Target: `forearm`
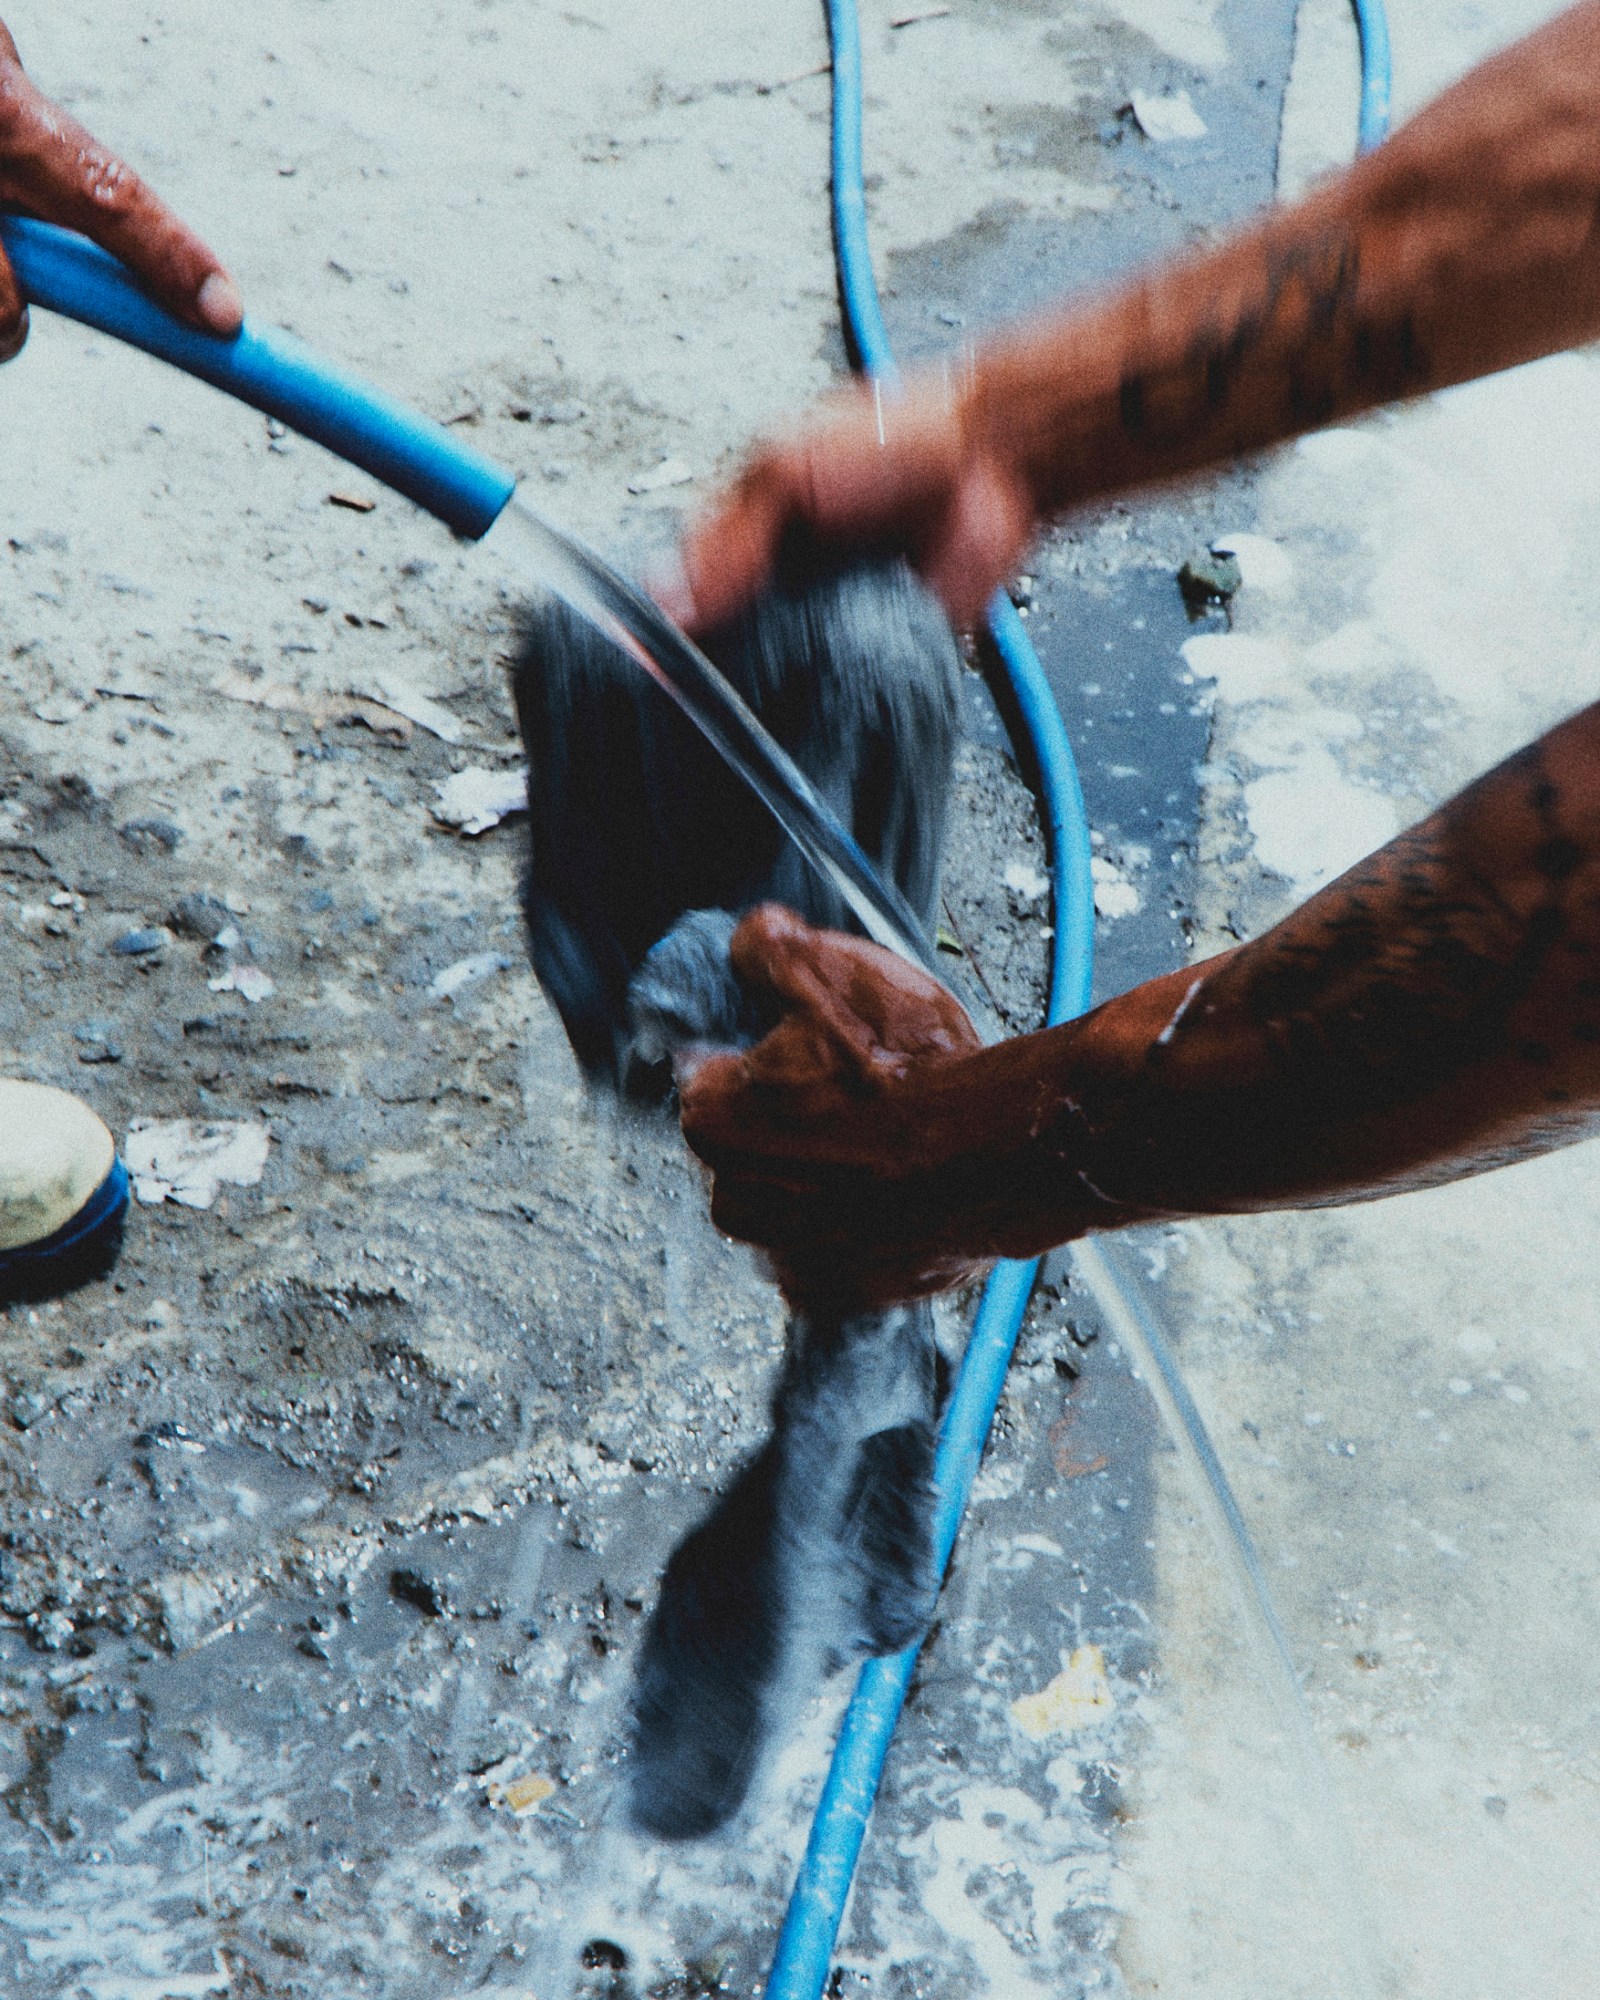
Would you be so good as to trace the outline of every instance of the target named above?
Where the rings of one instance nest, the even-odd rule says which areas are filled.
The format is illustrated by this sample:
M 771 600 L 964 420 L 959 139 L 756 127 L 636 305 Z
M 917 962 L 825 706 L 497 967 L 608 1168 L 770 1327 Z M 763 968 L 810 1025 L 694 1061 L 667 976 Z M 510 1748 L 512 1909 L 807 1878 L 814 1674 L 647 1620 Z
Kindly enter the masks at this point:
M 979 1052 L 929 1079 L 927 1151 L 947 1158 L 951 1207 L 973 1247 L 1019 1255 L 1085 1231 L 1144 1219 L 1336 1203 L 1454 1179 L 1586 1136 L 1600 1125 L 1600 706 L 1584 711 L 1494 771 L 1245 947 L 1133 990 L 1077 1023 Z
M 1044 516 L 1116 489 L 1172 477 L 1393 401 L 1498 370 L 1595 338 L 1600 322 L 1600 0 L 1590 0 L 1480 67 L 1339 179 L 1212 252 L 1161 267 L 1102 300 L 1032 324 L 978 352 L 964 395 L 963 419 L 975 444 L 1018 468 Z

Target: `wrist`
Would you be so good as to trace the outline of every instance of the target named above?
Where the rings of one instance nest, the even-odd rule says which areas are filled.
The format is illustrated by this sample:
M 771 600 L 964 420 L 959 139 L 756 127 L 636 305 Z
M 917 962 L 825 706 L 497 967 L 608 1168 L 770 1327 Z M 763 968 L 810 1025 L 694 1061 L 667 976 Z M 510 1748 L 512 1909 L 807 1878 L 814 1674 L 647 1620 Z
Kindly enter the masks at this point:
M 1096 342 L 1079 340 L 1081 315 L 1075 315 L 998 338 L 972 354 L 962 395 L 961 420 L 965 455 L 970 463 L 991 465 L 1022 498 L 1035 522 L 1042 521 L 1117 483 L 1110 457 L 1116 406 L 1115 378 L 1104 365 L 1096 366 Z
M 972 1257 L 1028 1257 L 1089 1231 L 1119 1228 L 1166 1213 L 1126 1185 L 1128 1164 L 1121 1159 L 1119 1108 L 1126 1094 L 1119 1062 L 1107 1062 L 1108 1042 L 1081 1022 L 1004 1042 L 948 1063 L 918 1068 L 907 1077 L 901 1106 L 914 1139 L 899 1156 L 916 1160 L 910 1177 L 901 1183 L 901 1196 L 918 1210 L 918 1228 L 950 1250 Z

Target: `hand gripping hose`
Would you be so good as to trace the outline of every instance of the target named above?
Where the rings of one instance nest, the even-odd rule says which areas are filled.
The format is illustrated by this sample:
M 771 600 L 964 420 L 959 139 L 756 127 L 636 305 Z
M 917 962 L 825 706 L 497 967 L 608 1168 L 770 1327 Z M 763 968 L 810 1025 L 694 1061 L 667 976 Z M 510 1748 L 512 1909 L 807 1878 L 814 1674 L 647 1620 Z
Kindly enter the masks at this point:
M 200 378 L 292 427 L 411 499 L 465 537 L 480 538 L 501 512 L 515 488 L 515 477 L 457 440 L 449 431 L 330 363 L 287 333 L 248 322 L 236 337 L 226 340 L 185 326 L 154 303 L 120 262 L 81 236 L 28 218 L 0 218 L 0 235 L 25 299 L 94 327 Z
M 915 1645 L 898 1655 L 865 1663 L 848 1706 L 769 1974 L 764 2000 L 819 2000 L 877 1791 L 920 1650 Z M 1094 915 L 1088 825 L 1076 766 L 1060 715 L 1024 625 L 1003 590 L 991 601 L 987 621 L 1035 754 L 1050 859 L 1055 932 L 1046 1025 L 1074 1018 L 1090 1004 Z M 1225 1559 L 1254 1614 L 1255 1634 L 1272 1664 L 1277 1699 L 1315 1774 L 1321 1769 L 1287 1646 L 1243 1519 L 1197 1408 L 1152 1315 L 1100 1246 L 1088 1242 L 1075 1250 L 1077 1266 L 1143 1374 L 1172 1435 L 1187 1453 Z M 871 268 L 863 178 L 861 50 L 855 0 L 825 0 L 832 59 L 832 215 L 839 283 L 848 340 L 864 373 L 889 385 L 899 378 Z M 940 1435 L 936 1464 L 938 1557 L 947 1565 L 993 1420 L 1037 1269 L 1036 1261 L 1000 1263 L 985 1290 Z M 1389 38 L 1381 0 L 1354 0 L 1362 53 L 1360 150 L 1379 144 L 1388 129 Z

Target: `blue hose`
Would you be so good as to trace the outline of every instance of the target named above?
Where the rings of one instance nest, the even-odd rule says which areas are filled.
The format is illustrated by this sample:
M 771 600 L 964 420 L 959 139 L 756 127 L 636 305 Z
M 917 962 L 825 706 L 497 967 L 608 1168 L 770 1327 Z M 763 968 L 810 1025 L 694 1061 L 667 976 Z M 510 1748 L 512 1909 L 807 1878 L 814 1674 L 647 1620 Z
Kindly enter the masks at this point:
M 914 1646 L 894 1656 L 865 1663 L 847 1709 L 765 1988 L 765 2000 L 816 2000 L 822 1992 L 867 1825 L 920 1649 Z M 1078 772 L 1062 719 L 1021 619 L 1003 590 L 990 605 L 987 621 L 1037 760 L 1041 806 L 1049 846 L 1055 923 L 1047 1024 L 1054 1025 L 1086 1011 L 1090 999 L 1094 916 L 1088 827 Z M 846 333 L 864 373 L 891 384 L 899 378 L 871 268 L 863 181 L 861 52 L 855 0 L 825 0 L 832 57 L 832 218 Z M 998 1265 L 982 1299 L 943 1427 L 936 1464 L 936 1542 L 941 1570 L 947 1565 L 990 1429 L 1038 1266 L 1036 1261 Z M 1199 1415 L 1154 1328 L 1147 1330 L 1153 1356 L 1174 1389 L 1187 1439 L 1215 1491 L 1292 1678 L 1292 1669 L 1246 1530 Z M 1353 0 L 1361 42 L 1362 84 L 1359 147 L 1365 153 L 1387 133 L 1390 86 L 1389 43 L 1382 0 Z
M 1358 129 L 1358 152 L 1364 154 L 1383 142 L 1389 130 L 1391 90 L 1391 56 L 1387 18 L 1383 0 L 1352 0 L 1360 44 L 1361 68 L 1360 111 Z
M 323 445 L 434 514 L 458 534 L 475 540 L 487 531 L 512 495 L 513 475 L 461 442 L 449 431 L 325 360 L 287 333 L 247 321 L 239 334 L 228 340 L 183 326 L 153 302 L 120 262 L 81 236 L 29 218 L 0 216 L 0 239 L 15 271 L 24 297 L 101 330 L 218 387 Z
M 814 2000 L 821 1994 L 872 1807 L 920 1650 L 917 1645 L 864 1664 L 844 1719 L 765 1988 L 766 2000 Z M 1077 768 L 1062 719 L 1023 623 L 1003 590 L 991 602 L 987 622 L 1036 756 L 1042 813 L 1048 842 L 1055 923 L 1046 1024 L 1055 1025 L 1087 1010 L 1091 993 L 1094 914 L 1088 826 Z M 935 1473 L 938 1498 L 934 1529 L 939 1569 L 947 1567 L 992 1424 L 1038 1267 L 1038 1260 L 1001 1262 L 984 1291 L 940 1434 Z M 891 384 L 899 379 L 871 268 L 862 173 L 860 41 L 854 0 L 826 0 L 833 69 L 832 183 L 835 246 L 845 323 L 856 355 L 866 375 Z

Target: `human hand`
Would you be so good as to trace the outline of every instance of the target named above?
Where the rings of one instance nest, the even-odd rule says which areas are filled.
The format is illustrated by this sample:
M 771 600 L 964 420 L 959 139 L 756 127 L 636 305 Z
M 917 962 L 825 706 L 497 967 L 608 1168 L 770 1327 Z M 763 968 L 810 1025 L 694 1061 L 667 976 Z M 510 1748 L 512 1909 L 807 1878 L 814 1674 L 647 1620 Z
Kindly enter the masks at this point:
M 655 580 L 656 594 L 671 617 L 692 630 L 707 630 L 734 614 L 770 580 L 785 543 L 796 537 L 829 554 L 907 556 L 960 628 L 974 626 L 996 588 L 1011 573 L 1037 525 L 1037 508 L 1022 473 L 976 420 L 974 398 L 931 372 L 899 389 L 861 383 L 832 397 L 791 436 L 756 449 L 731 487 L 692 524 L 679 550 L 680 574 Z
M 10 33 L 0 23 L 0 205 L 82 232 L 123 261 L 141 278 L 159 303 L 194 326 L 221 336 L 232 336 L 242 324 L 242 307 L 234 282 L 204 243 L 126 165 L 97 142 L 76 120 L 44 96 L 26 75 Z M 15 357 L 28 337 L 28 314 L 13 271 L 0 249 L 0 362 Z
M 767 1251 L 791 1300 L 872 1305 L 943 1290 L 981 1273 L 988 1256 L 961 1239 L 964 1148 L 974 1137 L 960 1111 L 960 1072 L 981 1046 L 966 1012 L 933 978 L 872 943 L 809 926 L 786 908 L 768 904 L 748 914 L 732 937 L 732 961 L 741 978 L 775 996 L 785 1010 L 778 1026 L 749 1051 L 698 1056 L 679 1065 L 685 1138 L 714 1170 L 712 1216 L 720 1228 Z

